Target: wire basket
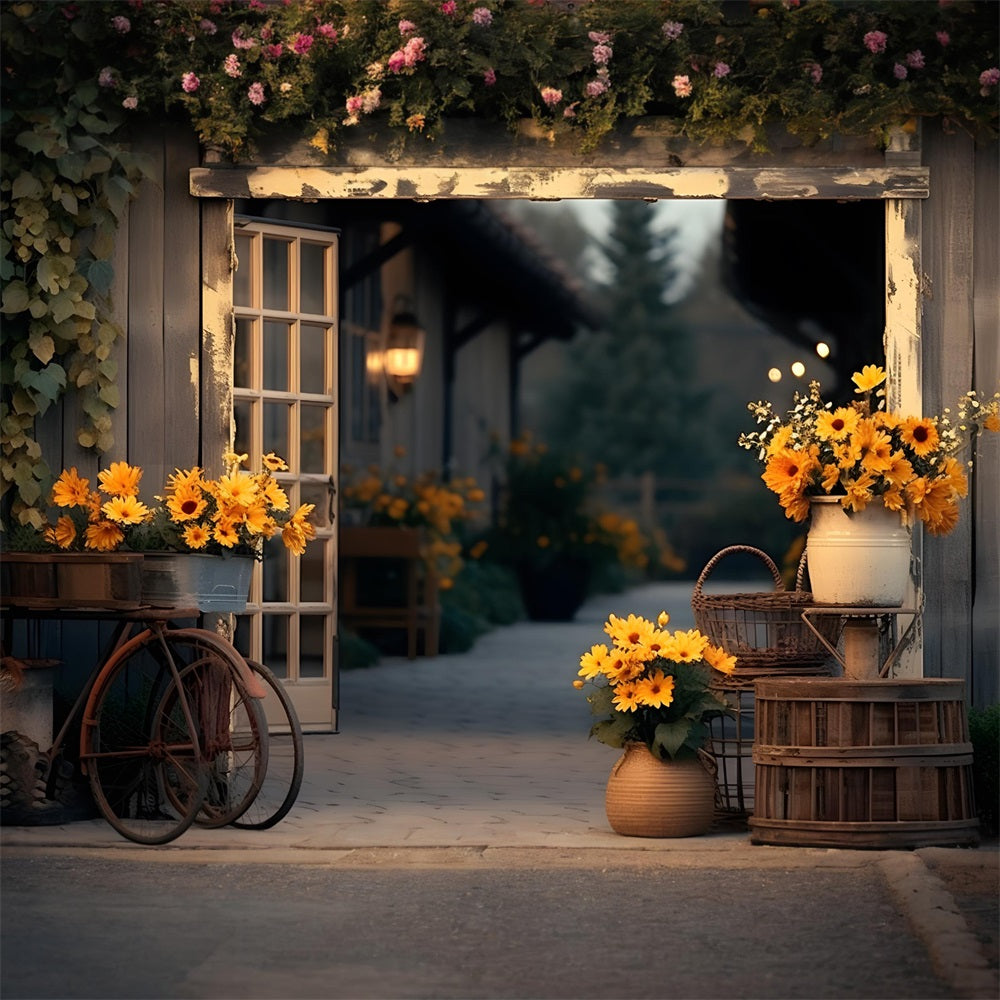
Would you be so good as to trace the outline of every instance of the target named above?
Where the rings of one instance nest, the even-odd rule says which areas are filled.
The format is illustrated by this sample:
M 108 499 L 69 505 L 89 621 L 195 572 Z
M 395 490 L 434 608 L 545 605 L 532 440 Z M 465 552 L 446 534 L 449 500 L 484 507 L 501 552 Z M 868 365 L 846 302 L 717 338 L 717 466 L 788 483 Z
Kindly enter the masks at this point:
M 745 678 L 749 675 L 766 676 L 774 671 L 791 674 L 821 665 L 830 657 L 829 651 L 801 617 L 802 610 L 815 603 L 811 593 L 800 589 L 805 567 L 805 555 L 799 567 L 795 591 L 786 591 L 776 564 L 764 552 L 751 546 L 737 545 L 720 550 L 704 567 L 694 587 L 691 604 L 697 628 L 713 643 L 737 658 L 735 675 Z M 758 556 L 772 574 L 775 591 L 728 594 L 705 594 L 702 587 L 708 577 L 722 559 L 737 552 Z M 835 646 L 841 629 L 841 618 L 829 617 L 819 627 L 826 641 Z

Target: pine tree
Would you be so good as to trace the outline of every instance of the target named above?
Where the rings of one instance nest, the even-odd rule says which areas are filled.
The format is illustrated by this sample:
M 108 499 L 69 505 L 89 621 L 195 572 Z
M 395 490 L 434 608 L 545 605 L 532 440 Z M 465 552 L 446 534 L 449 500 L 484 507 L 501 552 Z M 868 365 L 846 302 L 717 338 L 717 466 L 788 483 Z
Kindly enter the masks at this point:
M 654 208 L 642 201 L 617 201 L 613 204 L 610 230 L 602 248 L 609 269 L 604 291 L 607 321 L 605 330 L 581 338 L 571 357 L 573 367 L 565 382 L 555 390 L 545 433 L 554 445 L 604 461 L 612 475 L 651 472 L 659 477 L 695 478 L 704 469 L 697 431 L 698 410 L 707 395 L 694 385 L 694 353 L 690 331 L 677 322 L 669 299 L 678 279 L 676 229 L 657 230 Z

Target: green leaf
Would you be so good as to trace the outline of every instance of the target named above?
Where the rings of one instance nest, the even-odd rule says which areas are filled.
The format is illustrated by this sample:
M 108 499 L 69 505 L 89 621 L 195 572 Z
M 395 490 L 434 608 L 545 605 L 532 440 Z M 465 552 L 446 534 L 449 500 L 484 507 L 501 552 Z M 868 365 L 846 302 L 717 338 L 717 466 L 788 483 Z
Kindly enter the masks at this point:
M 108 260 L 95 260 L 90 262 L 86 270 L 81 269 L 94 291 L 100 295 L 105 295 L 109 292 L 114 276 L 114 269 Z
M 29 338 L 29 346 L 36 357 L 44 364 L 48 364 L 51 360 L 55 352 L 55 345 L 51 336 L 46 333 L 41 333 L 32 328 Z
M 30 297 L 27 287 L 23 281 L 13 281 L 7 285 L 2 294 L 2 305 L 0 311 L 11 314 L 22 312 L 29 307 Z
M 654 732 L 653 753 L 663 758 L 665 754 L 673 758 L 684 744 L 688 737 L 693 726 L 689 719 L 683 718 L 678 720 L 658 724 Z
M 24 171 L 19 174 L 13 181 L 11 194 L 13 199 L 19 199 L 24 198 L 37 200 L 42 198 L 43 194 L 43 188 L 39 179 L 31 173 Z

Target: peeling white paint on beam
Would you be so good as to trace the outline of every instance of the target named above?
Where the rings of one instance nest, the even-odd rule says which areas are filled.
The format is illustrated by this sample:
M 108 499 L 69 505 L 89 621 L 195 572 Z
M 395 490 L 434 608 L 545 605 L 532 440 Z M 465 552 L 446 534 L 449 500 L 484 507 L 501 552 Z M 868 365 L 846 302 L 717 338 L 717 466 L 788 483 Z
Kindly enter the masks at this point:
M 819 167 L 781 169 L 693 167 L 669 170 L 598 167 L 429 167 L 382 165 L 375 167 L 311 167 L 301 166 L 201 167 L 190 170 L 190 193 L 197 197 L 307 200 L 336 199 L 594 199 L 634 198 L 657 199 L 697 198 L 718 199 L 776 199 L 823 198 L 846 200 L 928 197 L 930 172 L 924 167 L 849 168 Z

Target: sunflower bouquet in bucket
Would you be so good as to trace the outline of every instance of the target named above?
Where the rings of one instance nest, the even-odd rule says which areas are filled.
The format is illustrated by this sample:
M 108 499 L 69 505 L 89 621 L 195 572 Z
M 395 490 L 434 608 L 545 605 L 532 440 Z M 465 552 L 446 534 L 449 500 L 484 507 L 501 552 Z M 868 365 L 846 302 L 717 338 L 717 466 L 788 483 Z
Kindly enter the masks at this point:
M 225 473 L 215 479 L 205 475 L 203 468 L 178 469 L 167 478 L 165 491 L 151 507 L 139 498 L 143 468 L 119 460 L 98 474 L 97 489 L 73 467 L 62 472 L 51 489 L 50 502 L 57 512 L 55 518 L 41 527 L 31 548 L 59 551 L 113 552 L 118 550 L 184 552 L 262 556 L 264 541 L 279 533 L 287 550 L 300 556 L 316 530 L 308 519 L 315 505 L 305 503 L 292 512 L 287 495 L 273 474 L 288 469 L 284 460 L 274 454 L 263 455 L 261 471 L 251 472 L 243 467 L 249 456 L 225 453 Z
M 1000 392 L 983 401 L 973 389 L 961 397 L 954 412 L 949 409 L 934 417 L 889 413 L 884 408 L 886 370 L 870 364 L 852 376 L 858 400 L 838 407 L 822 399 L 819 381 L 810 382 L 807 394 L 796 392 L 792 407 L 782 419 L 768 402 L 749 402 L 748 408 L 762 428 L 740 436 L 739 445 L 756 453 L 764 468 L 761 479 L 775 493 L 788 518 L 799 523 L 809 518 L 812 497 L 835 496 L 848 513 L 861 511 L 873 503 L 899 513 L 909 523 L 919 519 L 931 534 L 948 534 L 959 520 L 959 501 L 968 494 L 968 476 L 960 456 L 983 431 L 1000 431 Z

